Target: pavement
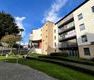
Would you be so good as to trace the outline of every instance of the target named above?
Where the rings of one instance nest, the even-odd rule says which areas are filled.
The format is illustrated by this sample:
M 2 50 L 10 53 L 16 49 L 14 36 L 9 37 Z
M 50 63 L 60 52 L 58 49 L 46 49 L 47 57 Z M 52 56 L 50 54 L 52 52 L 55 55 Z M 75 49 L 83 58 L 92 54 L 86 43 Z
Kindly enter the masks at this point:
M 1 62 L 0 63 L 0 80 L 58 80 L 56 79 L 51 77 L 44 73 L 37 70 L 36 70 L 24 65 L 11 63 Z

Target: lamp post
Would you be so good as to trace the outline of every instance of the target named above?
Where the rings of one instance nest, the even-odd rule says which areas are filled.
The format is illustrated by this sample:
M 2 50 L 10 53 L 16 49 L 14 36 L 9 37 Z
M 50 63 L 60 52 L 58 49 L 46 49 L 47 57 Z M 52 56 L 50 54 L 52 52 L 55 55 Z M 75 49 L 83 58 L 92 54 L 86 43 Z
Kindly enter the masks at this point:
M 19 53 L 20 51 L 20 46 L 22 38 L 22 32 L 25 30 L 23 29 L 19 29 L 21 33 L 21 39 L 19 43 Z
M 20 46 L 22 38 L 22 37 L 21 38 L 21 40 L 19 42 L 18 54 L 20 53 Z M 22 36 L 22 32 L 25 30 L 23 29 L 19 29 L 20 33 L 21 31 L 20 37 L 21 35 Z M 18 62 L 18 56 L 17 58 L 17 64 Z

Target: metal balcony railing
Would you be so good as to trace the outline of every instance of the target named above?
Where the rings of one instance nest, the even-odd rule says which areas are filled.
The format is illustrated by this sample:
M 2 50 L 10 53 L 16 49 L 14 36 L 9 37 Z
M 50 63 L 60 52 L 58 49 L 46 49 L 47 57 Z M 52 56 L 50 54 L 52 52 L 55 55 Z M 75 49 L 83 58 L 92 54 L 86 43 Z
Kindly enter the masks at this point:
M 66 25 L 65 26 L 62 26 L 62 28 L 59 28 L 59 33 L 63 33 L 69 31 L 75 28 L 75 25 L 74 22 L 71 22 L 70 24 Z M 71 25 L 70 25 L 71 24 Z
M 76 32 L 73 32 L 73 33 L 65 35 L 59 35 L 62 37 L 59 37 L 59 41 L 67 40 L 68 38 L 68 40 L 76 37 Z
M 77 47 L 77 43 L 62 43 L 58 45 L 60 49 L 61 48 L 68 48 Z

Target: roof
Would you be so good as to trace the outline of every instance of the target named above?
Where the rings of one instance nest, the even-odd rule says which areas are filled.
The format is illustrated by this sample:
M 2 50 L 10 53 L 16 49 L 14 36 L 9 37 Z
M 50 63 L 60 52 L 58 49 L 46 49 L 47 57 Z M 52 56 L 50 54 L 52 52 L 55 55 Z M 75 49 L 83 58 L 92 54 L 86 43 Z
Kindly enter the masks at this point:
M 57 24 L 69 15 L 79 8 L 87 2 L 90 0 L 86 0 L 77 7 L 66 15 L 58 21 L 54 24 Z

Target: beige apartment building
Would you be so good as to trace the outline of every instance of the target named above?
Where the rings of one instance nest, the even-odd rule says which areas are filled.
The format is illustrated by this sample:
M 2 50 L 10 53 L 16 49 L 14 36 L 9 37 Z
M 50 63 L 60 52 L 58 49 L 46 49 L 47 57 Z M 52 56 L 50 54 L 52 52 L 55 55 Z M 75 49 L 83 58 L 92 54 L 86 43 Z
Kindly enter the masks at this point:
M 79 48 L 79 56 L 82 58 L 94 58 L 94 0 L 87 0 L 85 4 L 84 4 L 73 12 L 74 20 L 75 24 L 75 28 L 77 35 L 77 40 Z
M 58 32 L 57 28 L 53 22 L 47 21 L 41 28 L 34 30 L 33 29 L 31 36 L 30 34 L 30 39 L 28 40 L 30 40 L 32 44 L 32 48 L 33 52 L 38 53 L 45 55 L 47 55 L 53 52 L 57 52 L 58 50 Z

